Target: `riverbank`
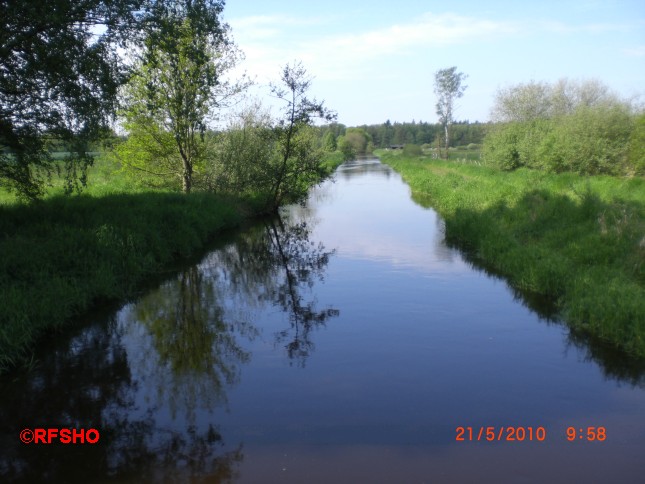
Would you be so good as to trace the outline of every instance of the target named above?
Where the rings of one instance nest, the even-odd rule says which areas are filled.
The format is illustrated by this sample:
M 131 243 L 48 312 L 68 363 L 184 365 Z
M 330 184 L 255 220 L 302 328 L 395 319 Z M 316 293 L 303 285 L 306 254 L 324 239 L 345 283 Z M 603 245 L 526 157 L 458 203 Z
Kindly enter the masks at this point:
M 415 200 L 438 211 L 445 220 L 447 240 L 465 250 L 472 257 L 506 277 L 512 286 L 547 296 L 557 302 L 562 318 L 574 330 L 602 340 L 637 358 L 645 358 L 645 181 L 641 178 L 620 178 L 605 176 L 585 177 L 571 173 L 553 174 L 524 169 L 508 172 L 474 164 L 405 157 L 398 153 L 379 152 L 382 161 L 400 173 L 412 189 Z
M 261 210 L 252 201 L 202 192 L 187 195 L 165 191 L 152 191 L 130 188 L 127 182 L 107 160 L 99 160 L 90 172 L 90 186 L 82 196 L 67 196 L 57 193 L 63 190 L 56 186 L 45 199 L 35 204 L 16 203 L 5 193 L 0 199 L 0 352 L 0 374 L 14 367 L 33 364 L 32 349 L 36 341 L 69 325 L 73 319 L 104 302 L 124 299 L 133 296 L 141 285 L 179 260 L 187 258 L 204 248 L 224 231 L 236 228 L 260 214 Z M 329 158 L 323 162 L 329 174 L 341 161 Z
M 32 360 L 31 349 L 34 342 L 48 332 L 62 328 L 72 319 L 103 301 L 125 298 L 134 294 L 138 286 L 153 274 L 157 274 L 172 262 L 189 256 L 214 238 L 220 232 L 240 225 L 247 215 L 239 202 L 204 193 L 186 195 L 169 193 L 126 193 L 104 196 L 54 197 L 35 205 L 0 206 L 0 292 L 2 296 L 2 310 L 0 314 L 0 372 Z

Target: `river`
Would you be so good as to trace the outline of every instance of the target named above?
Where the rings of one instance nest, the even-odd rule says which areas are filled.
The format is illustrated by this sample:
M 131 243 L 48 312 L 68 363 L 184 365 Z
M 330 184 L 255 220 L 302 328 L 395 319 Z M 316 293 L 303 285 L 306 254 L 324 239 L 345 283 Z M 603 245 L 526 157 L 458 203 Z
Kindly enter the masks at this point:
M 332 179 L 312 191 L 307 204 L 287 207 L 279 218 L 266 220 L 219 243 L 200 260 L 164 274 L 135 300 L 89 315 L 68 332 L 43 344 L 33 371 L 0 379 L 0 480 L 12 482 L 239 482 L 243 483 L 562 482 L 643 482 L 645 470 L 645 367 L 597 343 L 571 334 L 548 303 L 513 290 L 501 279 L 470 262 L 458 249 L 446 246 L 441 217 L 413 201 L 408 186 L 388 167 L 370 159 L 343 164 Z M 58 429 L 51 443 L 21 443 L 21 430 Z M 61 443 L 61 429 L 84 431 L 84 442 Z

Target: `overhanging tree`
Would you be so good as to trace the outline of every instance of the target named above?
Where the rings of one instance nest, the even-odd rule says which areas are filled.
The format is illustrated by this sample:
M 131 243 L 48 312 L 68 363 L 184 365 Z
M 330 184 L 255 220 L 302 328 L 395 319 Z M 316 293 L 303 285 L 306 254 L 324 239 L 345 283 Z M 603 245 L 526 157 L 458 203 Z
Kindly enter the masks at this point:
M 468 77 L 463 73 L 458 73 L 456 66 L 440 70 L 435 73 L 435 87 L 434 91 L 438 98 L 436 106 L 436 112 L 442 125 L 444 130 L 445 152 L 447 158 L 450 138 L 449 133 L 453 118 L 455 106 L 455 100 L 462 97 L 463 93 L 467 86 L 461 83 Z
M 325 107 L 324 103 L 306 97 L 312 81 L 301 62 L 297 62 L 292 65 L 286 64 L 282 70 L 281 83 L 271 86 L 272 94 L 283 103 L 283 115 L 275 128 L 278 155 L 275 163 L 270 171 L 271 181 L 269 208 L 274 210 L 286 201 L 296 201 L 305 196 L 309 187 L 321 181 L 326 174 L 321 165 L 322 157 L 321 150 L 316 149 L 316 138 L 313 128 L 314 119 L 318 118 L 328 121 L 334 120 L 336 115 Z
M 118 87 L 124 74 L 116 52 L 118 41 L 128 32 L 132 32 L 143 15 L 135 15 L 142 7 L 144 0 L 0 0 L 0 184 L 31 200 L 43 194 L 45 184 L 60 167 L 50 154 L 50 141 L 65 142 L 71 152 L 65 163 L 66 187 L 69 192 L 84 182 L 85 170 L 92 160 L 87 153 L 89 142 L 99 138 L 113 111 Z M 96 26 L 103 26 L 102 34 L 97 34 Z

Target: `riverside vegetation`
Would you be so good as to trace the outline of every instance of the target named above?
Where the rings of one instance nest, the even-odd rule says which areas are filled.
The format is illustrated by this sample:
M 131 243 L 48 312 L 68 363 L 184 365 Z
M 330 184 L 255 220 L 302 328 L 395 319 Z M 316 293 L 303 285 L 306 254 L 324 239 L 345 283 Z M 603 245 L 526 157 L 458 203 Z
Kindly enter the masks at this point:
M 30 204 L 17 203 L 6 193 L 0 192 L 0 290 L 2 296 L 2 310 L 0 314 L 0 373 L 17 366 L 33 364 L 33 344 L 44 336 L 69 324 L 72 319 L 100 303 L 132 297 L 145 281 L 166 271 L 175 261 L 189 257 L 199 251 L 223 231 L 238 227 L 247 220 L 264 213 L 264 205 L 251 195 L 244 197 L 201 191 L 183 194 L 173 190 L 138 187 L 113 159 L 102 155 L 88 171 L 89 185 L 82 195 L 64 196 L 62 186 L 54 187 L 43 200 Z M 327 174 L 342 161 L 331 155 L 321 167 Z
M 336 116 L 308 94 L 311 81 L 300 62 L 284 66 L 278 84 L 271 84 L 272 94 L 282 106 L 277 118 L 256 107 L 222 131 L 214 131 L 213 124 L 251 83 L 244 74 L 232 79 L 230 73 L 242 56 L 230 37 L 230 27 L 221 20 L 224 0 L 92 0 L 84 2 L 57 0 L 55 17 L 41 15 L 53 8 L 50 1 L 37 0 L 2 5 L 0 37 L 0 66 L 4 74 L 0 82 L 0 199 L 11 202 L 0 208 L 0 371 L 30 361 L 32 344 L 53 328 L 60 327 L 99 301 L 129 296 L 145 278 L 160 271 L 178 257 L 191 254 L 222 229 L 239 225 L 245 218 L 277 212 L 281 205 L 299 200 L 329 173 L 313 119 L 333 120 Z M 110 159 L 92 154 L 105 142 L 112 143 Z M 74 198 L 63 197 L 85 187 L 89 179 L 90 189 Z M 116 117 L 125 133 L 120 139 L 113 131 Z M 12 203 L 6 190 L 31 204 Z M 96 183 L 95 176 L 104 176 L 106 183 Z
M 419 203 L 434 207 L 445 220 L 446 238 L 465 250 L 474 259 L 504 276 L 516 288 L 544 295 L 556 301 L 562 317 L 573 330 L 603 340 L 636 358 L 645 358 L 645 181 L 642 177 L 620 178 L 602 175 L 584 176 L 574 173 L 552 173 L 524 168 L 506 172 L 497 167 L 437 160 L 426 157 L 411 157 L 399 152 L 379 151 L 380 159 L 402 174 Z

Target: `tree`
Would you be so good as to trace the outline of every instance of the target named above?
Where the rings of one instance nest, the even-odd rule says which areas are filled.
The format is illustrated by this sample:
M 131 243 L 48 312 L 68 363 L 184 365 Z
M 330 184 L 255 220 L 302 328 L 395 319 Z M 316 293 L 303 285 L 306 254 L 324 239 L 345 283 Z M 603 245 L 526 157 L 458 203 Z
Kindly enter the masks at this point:
M 263 108 L 259 102 L 254 102 L 232 115 L 225 130 L 217 135 L 215 147 L 206 163 L 206 187 L 213 191 L 231 193 L 237 196 L 254 198 L 269 191 L 271 186 L 268 173 L 275 159 L 275 137 L 273 129 L 273 120 L 269 111 Z
M 371 140 L 370 137 L 367 133 L 363 128 L 347 128 L 345 135 L 345 139 L 352 147 L 352 152 L 356 155 L 365 155 L 368 151 L 369 153 L 368 146 Z
M 321 181 L 326 174 L 322 166 L 322 152 L 315 149 L 316 139 L 312 124 L 316 118 L 331 121 L 335 119 L 336 115 L 324 107 L 324 103 L 306 97 L 312 81 L 302 64 L 298 62 L 291 65 L 285 65 L 282 72 L 281 84 L 271 84 L 271 91 L 275 97 L 284 103 L 283 116 L 278 122 L 275 131 L 278 153 L 277 162 L 272 168 L 269 208 L 274 211 L 285 201 L 296 201 L 305 196 L 309 187 Z
M 444 130 L 445 152 L 447 157 L 450 139 L 449 132 L 449 128 L 453 121 L 453 115 L 455 107 L 455 99 L 463 97 L 463 93 L 467 86 L 461 84 L 468 76 L 462 73 L 457 73 L 456 66 L 451 68 L 441 69 L 435 73 L 435 87 L 434 91 L 438 98 L 436 106 L 436 112 L 442 125 Z
M 645 113 L 642 113 L 635 118 L 634 128 L 630 137 L 629 160 L 631 166 L 635 173 L 641 175 L 645 175 Z
M 45 184 L 60 167 L 50 154 L 50 142 L 63 140 L 71 148 L 65 165 L 66 189 L 70 191 L 84 184 L 86 167 L 93 161 L 87 153 L 89 143 L 100 137 L 113 112 L 118 88 L 123 78 L 124 71 L 118 60 L 116 48 L 125 35 L 136 27 L 138 18 L 134 14 L 143 4 L 143 0 L 40 0 L 18 1 L 0 0 L 0 139 L 0 186 L 5 186 L 26 198 L 33 199 L 43 195 Z M 96 34 L 96 26 L 104 26 L 104 33 Z
M 345 136 L 341 135 L 338 139 L 337 145 L 339 150 L 343 155 L 343 159 L 346 161 L 352 160 L 356 158 L 356 153 L 353 146 Z
M 237 63 L 239 54 L 227 36 L 228 26 L 218 20 L 224 4 L 220 1 L 184 1 L 176 2 L 175 8 L 167 8 L 156 13 L 155 20 L 148 28 L 144 50 L 137 63 L 137 68 L 125 91 L 123 112 L 124 126 L 130 135 L 128 142 L 120 148 L 121 158 L 130 169 L 158 176 L 164 179 L 171 178 L 180 179 L 183 192 L 189 193 L 193 187 L 195 169 L 200 168 L 208 151 L 208 143 L 205 135 L 209 118 L 227 99 L 245 88 L 247 84 L 245 79 L 236 83 L 227 83 L 222 75 Z

